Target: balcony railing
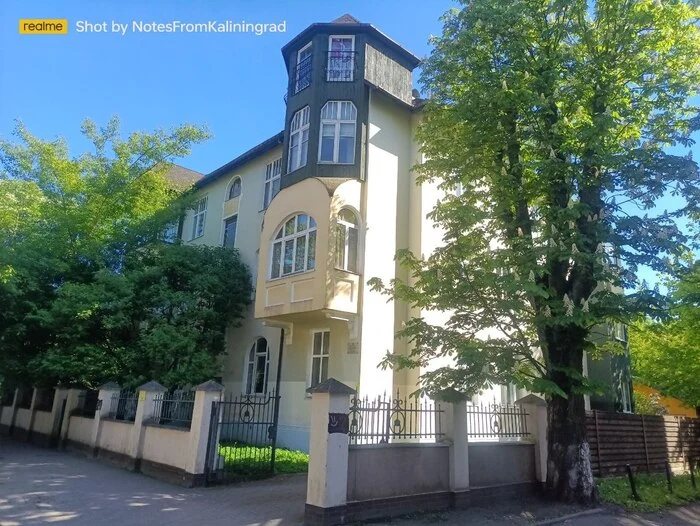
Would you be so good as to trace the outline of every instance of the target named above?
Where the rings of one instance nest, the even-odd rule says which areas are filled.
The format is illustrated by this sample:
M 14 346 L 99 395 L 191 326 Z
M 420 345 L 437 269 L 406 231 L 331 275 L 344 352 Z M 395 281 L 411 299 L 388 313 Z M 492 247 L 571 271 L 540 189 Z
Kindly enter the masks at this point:
M 309 55 L 291 68 L 290 75 L 290 91 L 292 95 L 298 93 L 312 84 L 312 62 L 313 56 Z
M 329 82 L 352 82 L 355 78 L 357 63 L 357 52 L 353 51 L 336 51 L 329 51 L 326 64 L 326 80 Z

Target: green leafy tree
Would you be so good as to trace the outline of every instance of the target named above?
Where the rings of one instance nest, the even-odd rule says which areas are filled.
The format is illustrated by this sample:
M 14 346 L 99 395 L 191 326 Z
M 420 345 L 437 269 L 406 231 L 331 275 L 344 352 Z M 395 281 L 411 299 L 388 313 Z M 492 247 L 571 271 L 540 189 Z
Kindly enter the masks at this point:
M 634 393 L 635 413 L 646 415 L 664 415 L 668 413 L 668 410 L 661 403 L 659 394 L 648 394 L 650 395 L 635 391 Z
M 634 373 L 645 383 L 657 389 L 666 395 L 680 399 L 692 407 L 700 409 L 700 262 L 696 262 L 682 272 L 679 278 L 669 283 L 671 295 L 674 301 L 670 319 L 656 322 L 647 319 L 633 324 L 630 329 L 630 346 Z
M 39 314 L 44 325 L 54 336 L 54 343 L 48 351 L 37 356 L 30 365 L 42 376 L 64 382 L 95 386 L 110 380 L 117 380 L 124 385 L 133 387 L 153 378 L 170 387 L 193 385 L 218 375 L 217 357 L 225 350 L 224 342 L 226 327 L 243 317 L 245 307 L 250 303 L 252 288 L 249 270 L 240 259 L 238 251 L 215 247 L 170 245 L 159 243 L 127 254 L 123 268 L 118 272 L 105 269 L 98 272 L 93 283 L 70 283 L 61 287 L 50 309 Z
M 686 240 L 675 219 L 697 209 L 698 171 L 694 161 L 667 153 L 666 146 L 689 144 L 698 111 L 687 102 L 700 84 L 698 9 L 683 1 L 603 0 L 592 2 L 553 0 L 472 0 L 445 15 L 443 34 L 433 40 L 434 50 L 425 63 L 422 80 L 430 95 L 418 136 L 427 162 L 418 167 L 421 182 L 436 182 L 449 194 L 460 184 L 463 192 L 442 198 L 429 215 L 443 231 L 443 245 L 425 259 L 404 250 L 397 255 L 412 279 L 384 284 L 375 278 L 373 286 L 424 311 L 443 311 L 447 322 L 433 325 L 423 318 L 411 319 L 399 333 L 412 343 L 408 356 L 388 355 L 386 366 L 419 368 L 437 357 L 451 357 L 450 364 L 422 374 L 421 387 L 429 393 L 445 397 L 469 397 L 489 385 L 511 382 L 546 395 L 549 414 L 547 488 L 549 495 L 560 500 L 588 502 L 596 498 L 586 436 L 583 394 L 591 387 L 581 372 L 584 351 L 596 352 L 592 331 L 604 324 L 627 321 L 636 313 L 660 308 L 661 297 L 638 282 L 635 272 L 640 264 L 665 271 L 665 257 L 678 254 Z M 654 210 L 655 201 L 670 190 L 686 198 L 676 211 Z
M 120 136 L 118 119 L 113 119 L 102 129 L 90 121 L 85 121 L 82 127 L 83 134 L 93 147 L 93 152 L 71 157 L 66 141 L 61 139 L 46 141 L 35 137 L 21 123 L 15 128 L 16 142 L 0 141 L 0 298 L 3 305 L 0 315 L 0 376 L 35 382 L 35 369 L 26 367 L 35 355 L 54 345 L 52 334 L 38 314 L 50 307 L 59 290 L 68 283 L 90 283 L 100 269 L 118 269 L 127 253 L 150 243 L 158 237 L 164 224 L 180 216 L 188 199 L 173 189 L 164 176 L 170 161 L 188 154 L 191 147 L 207 138 L 206 130 L 190 125 L 184 125 L 169 131 L 157 131 L 149 134 L 136 132 L 124 139 Z

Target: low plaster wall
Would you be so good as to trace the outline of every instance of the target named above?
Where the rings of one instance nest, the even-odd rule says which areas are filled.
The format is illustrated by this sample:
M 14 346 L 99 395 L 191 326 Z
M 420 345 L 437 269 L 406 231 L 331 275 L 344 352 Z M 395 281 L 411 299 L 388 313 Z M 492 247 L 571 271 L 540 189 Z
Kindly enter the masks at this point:
M 442 444 L 385 444 L 379 445 L 350 447 L 348 465 L 348 489 L 347 497 L 349 502 L 355 501 L 421 494 L 445 491 L 449 489 L 449 447 Z
M 0 425 L 9 426 L 11 422 L 13 409 L 12 406 L 3 406 L 0 411 Z
M 53 432 L 53 423 L 54 425 L 53 413 L 49 411 L 37 411 L 35 415 L 34 423 L 32 432 L 41 434 L 46 435 L 51 435 Z
M 92 441 L 93 419 L 77 416 L 70 416 L 67 438 L 68 440 L 89 446 Z
M 15 427 L 20 428 L 24 430 L 28 430 L 29 428 L 31 417 L 31 410 L 27 409 L 17 409 L 17 415 L 15 421 Z
M 498 443 L 469 443 L 469 470 L 470 486 L 474 488 L 536 482 L 534 444 L 522 442 L 500 442 Z
M 134 426 L 132 422 L 125 422 L 112 420 L 102 419 L 100 423 L 101 427 L 98 447 L 104 450 L 125 455 L 129 455 L 129 447 Z
M 187 429 L 183 430 L 165 427 L 149 425 L 144 426 L 143 450 L 142 459 L 160 464 L 167 465 L 184 470 L 186 466 L 186 460 L 191 456 L 190 443 L 190 433 Z

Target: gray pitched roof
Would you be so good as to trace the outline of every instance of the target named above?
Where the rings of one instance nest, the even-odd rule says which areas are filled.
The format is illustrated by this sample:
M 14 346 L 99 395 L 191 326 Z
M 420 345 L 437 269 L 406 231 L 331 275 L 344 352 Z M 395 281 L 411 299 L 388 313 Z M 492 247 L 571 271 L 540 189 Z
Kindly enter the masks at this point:
M 351 15 L 347 13 L 346 13 L 341 16 L 331 22 L 331 23 L 336 24 L 358 24 L 361 22 L 360 21 Z
M 176 189 L 185 189 L 190 187 L 196 183 L 196 182 L 204 177 L 202 173 L 189 169 L 177 164 L 170 164 L 165 172 L 164 176 Z

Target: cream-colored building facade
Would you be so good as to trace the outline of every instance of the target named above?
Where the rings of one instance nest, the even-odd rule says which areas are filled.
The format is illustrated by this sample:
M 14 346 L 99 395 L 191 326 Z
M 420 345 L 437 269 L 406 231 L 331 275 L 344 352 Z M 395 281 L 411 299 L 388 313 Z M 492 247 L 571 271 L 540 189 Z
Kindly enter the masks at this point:
M 366 281 L 377 276 L 385 282 L 397 277 L 407 280 L 407 273 L 394 259 L 397 250 L 407 248 L 417 254 L 429 255 L 440 243 L 441 233 L 426 217 L 442 194 L 434 184 L 417 184 L 411 168 L 423 160 L 414 136 L 423 104 L 413 89 L 412 72 L 420 60 L 373 27 L 346 15 L 332 22 L 311 25 L 282 49 L 289 77 L 284 130 L 201 179 L 196 186 L 201 199 L 183 220 L 179 233 L 183 243 L 221 245 L 237 249 L 254 276 L 255 298 L 241 326 L 228 330 L 226 352 L 222 360 L 221 379 L 228 393 L 264 394 L 274 389 L 279 379 L 280 408 L 278 442 L 281 446 L 308 450 L 311 401 L 305 389 L 331 376 L 356 389 L 361 396 L 414 391 L 420 371 L 394 371 L 377 367 L 387 352 L 408 353 L 407 342 L 394 337 L 404 322 L 421 313 L 371 290 Z M 486 402 L 513 402 L 517 395 L 512 388 L 497 387 L 480 395 Z M 439 323 L 441 314 L 423 313 Z

